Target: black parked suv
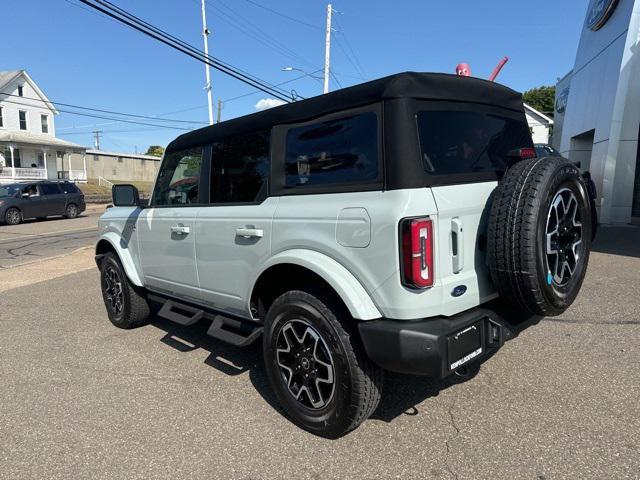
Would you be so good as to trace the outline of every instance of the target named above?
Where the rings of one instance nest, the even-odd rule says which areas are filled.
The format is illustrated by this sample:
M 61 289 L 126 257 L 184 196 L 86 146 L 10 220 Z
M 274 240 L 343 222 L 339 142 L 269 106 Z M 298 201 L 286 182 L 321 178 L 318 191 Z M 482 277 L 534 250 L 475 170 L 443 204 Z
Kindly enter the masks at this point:
M 0 185 L 0 220 L 10 225 L 16 225 L 29 218 L 43 218 L 60 215 L 70 218 L 76 218 L 86 207 L 83 193 L 74 183 L 66 181 L 43 181 L 41 182 L 29 182 Z

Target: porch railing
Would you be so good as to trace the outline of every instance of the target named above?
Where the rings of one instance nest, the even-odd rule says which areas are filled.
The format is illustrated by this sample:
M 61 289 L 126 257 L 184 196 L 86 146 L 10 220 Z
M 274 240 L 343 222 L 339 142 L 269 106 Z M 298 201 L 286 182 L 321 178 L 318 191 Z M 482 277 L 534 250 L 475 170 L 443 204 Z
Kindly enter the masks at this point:
M 80 182 L 82 183 L 87 181 L 86 173 L 82 170 L 68 170 L 64 171 L 57 171 L 58 179 L 63 180 L 69 180 L 75 182 Z
M 33 168 L 11 167 L 4 167 L 0 172 L 0 179 L 4 180 L 9 179 L 26 180 L 24 179 L 33 180 L 38 180 L 47 179 L 47 170 L 43 168 Z
M 101 176 L 99 176 L 98 179 L 98 183 L 101 187 L 102 186 L 110 188 L 113 187 L 114 184 L 108 180 Z

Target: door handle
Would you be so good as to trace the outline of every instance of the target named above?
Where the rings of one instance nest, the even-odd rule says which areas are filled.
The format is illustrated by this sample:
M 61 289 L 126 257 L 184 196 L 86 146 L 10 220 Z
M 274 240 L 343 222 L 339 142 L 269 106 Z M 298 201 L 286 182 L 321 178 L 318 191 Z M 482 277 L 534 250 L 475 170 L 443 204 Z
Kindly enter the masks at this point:
M 460 273 L 464 267 L 464 247 L 462 221 L 458 218 L 453 218 L 451 222 L 451 230 L 452 268 L 454 274 Z
M 244 227 L 245 228 L 236 228 L 236 236 L 247 238 L 262 238 L 264 235 L 264 230 L 260 229 Z
M 177 224 L 170 227 L 171 232 L 180 235 L 186 235 L 190 233 L 190 227 L 182 224 Z

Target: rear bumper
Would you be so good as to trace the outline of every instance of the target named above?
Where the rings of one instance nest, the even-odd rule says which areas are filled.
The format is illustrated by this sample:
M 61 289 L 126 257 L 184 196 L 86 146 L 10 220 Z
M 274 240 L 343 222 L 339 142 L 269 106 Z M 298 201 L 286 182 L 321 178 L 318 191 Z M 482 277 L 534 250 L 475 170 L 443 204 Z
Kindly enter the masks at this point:
M 359 322 L 358 329 L 367 354 L 374 363 L 387 370 L 407 374 L 426 375 L 435 379 L 442 379 L 453 373 L 452 364 L 457 364 L 456 368 L 467 363 L 457 358 L 451 358 L 449 350 L 450 338 L 472 326 L 476 326 L 480 331 L 480 341 L 481 353 L 468 361 L 468 363 L 476 362 L 486 357 L 499 349 L 505 341 L 513 337 L 515 332 L 501 314 L 492 309 L 478 307 L 452 317 L 433 317 L 413 321 L 384 319 Z

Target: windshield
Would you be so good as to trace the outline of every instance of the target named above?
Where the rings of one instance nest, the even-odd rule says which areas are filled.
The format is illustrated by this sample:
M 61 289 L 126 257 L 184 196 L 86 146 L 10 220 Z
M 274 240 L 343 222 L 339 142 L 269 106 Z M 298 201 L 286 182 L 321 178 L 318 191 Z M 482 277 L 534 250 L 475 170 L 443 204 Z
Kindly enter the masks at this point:
M 7 185 L 3 186 L 0 186 L 0 198 L 4 198 L 11 197 L 15 196 L 18 191 L 20 190 L 20 186 L 18 185 Z
M 509 152 L 516 149 L 532 146 L 530 131 L 524 117 L 520 120 L 512 117 L 474 111 L 457 110 L 453 111 L 439 110 L 431 110 L 417 112 L 417 120 L 424 168 L 429 174 L 436 175 L 466 174 L 476 172 L 504 172 L 509 165 Z

